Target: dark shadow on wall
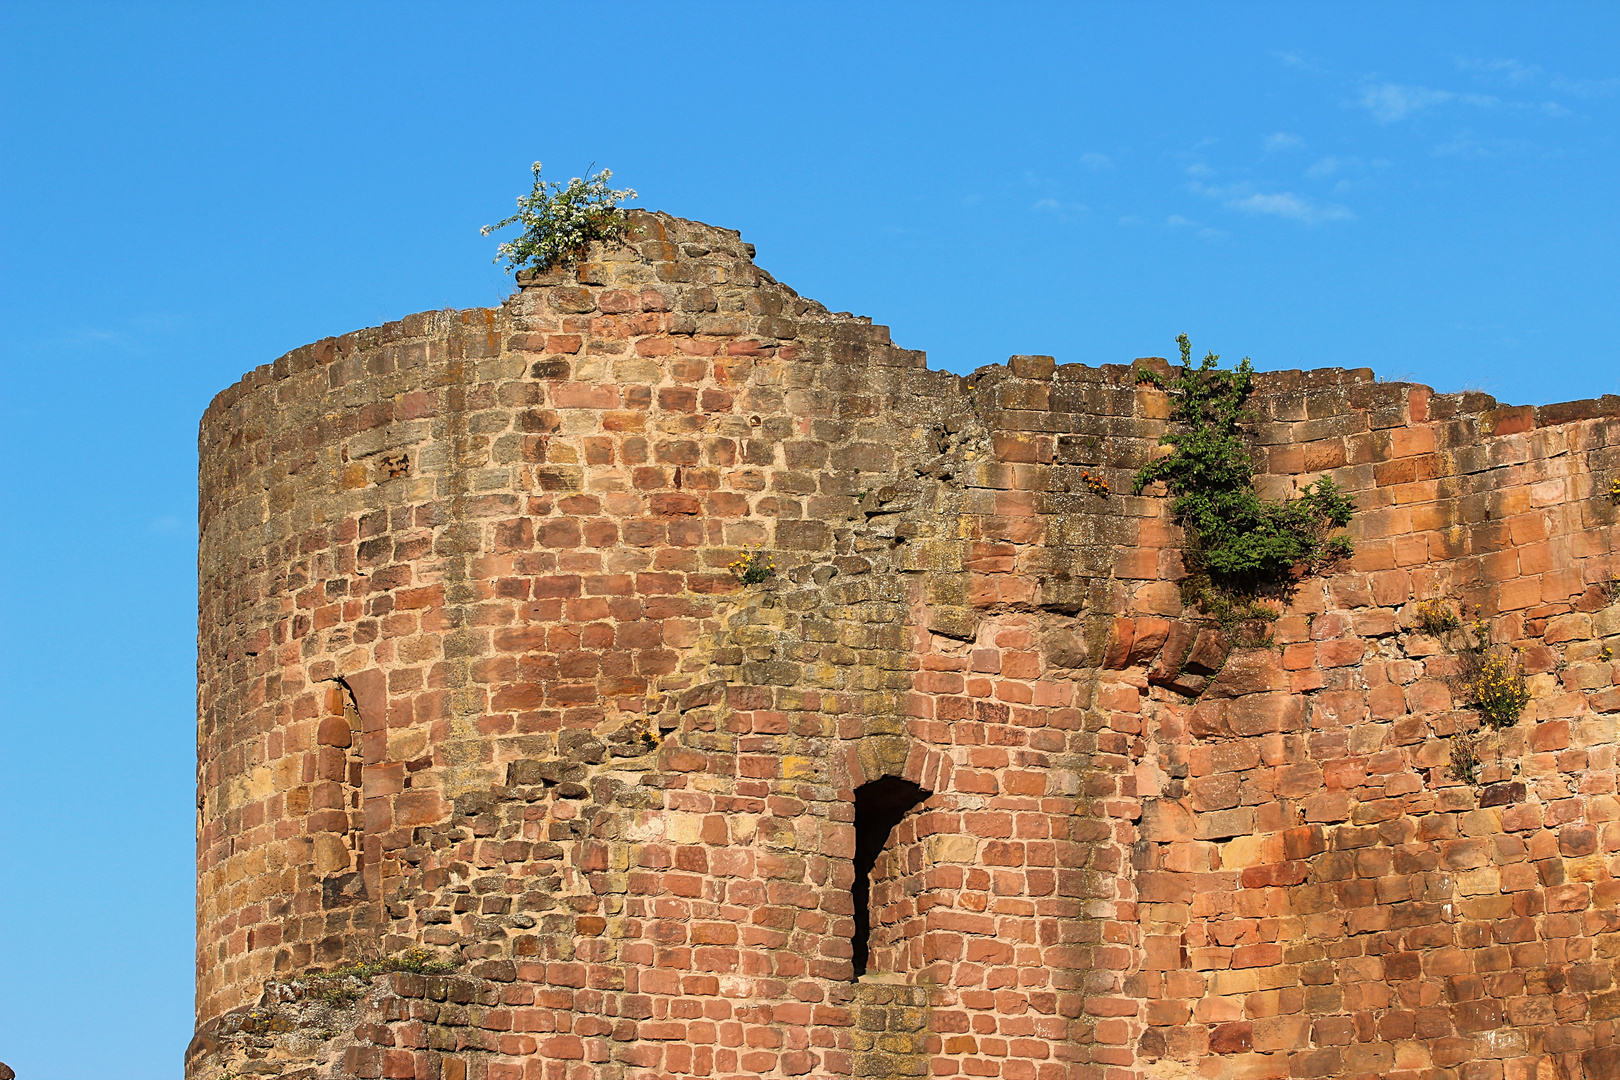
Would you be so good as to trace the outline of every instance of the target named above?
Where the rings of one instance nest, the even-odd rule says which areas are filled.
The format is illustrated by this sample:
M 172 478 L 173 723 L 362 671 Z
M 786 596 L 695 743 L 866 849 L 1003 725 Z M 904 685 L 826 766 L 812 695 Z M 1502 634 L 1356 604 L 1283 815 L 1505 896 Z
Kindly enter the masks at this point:
M 856 836 L 852 893 L 855 927 L 852 940 L 854 977 L 858 979 L 866 973 L 870 947 L 871 921 L 870 899 L 872 870 L 892 832 L 909 811 L 933 794 L 913 782 L 891 777 L 884 777 L 859 786 L 855 792 L 855 824 Z

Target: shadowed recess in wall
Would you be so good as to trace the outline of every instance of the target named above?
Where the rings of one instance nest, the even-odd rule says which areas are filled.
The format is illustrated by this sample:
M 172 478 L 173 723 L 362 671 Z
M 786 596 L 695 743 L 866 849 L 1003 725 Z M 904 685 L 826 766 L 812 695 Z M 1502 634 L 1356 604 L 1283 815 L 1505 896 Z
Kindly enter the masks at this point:
M 855 818 L 856 840 L 852 893 L 855 927 L 853 938 L 853 974 L 856 979 L 866 973 L 870 950 L 871 916 L 870 908 L 871 874 L 877 859 L 895 828 L 908 812 L 930 796 L 931 792 L 912 782 L 892 777 L 884 777 L 865 784 L 855 790 Z

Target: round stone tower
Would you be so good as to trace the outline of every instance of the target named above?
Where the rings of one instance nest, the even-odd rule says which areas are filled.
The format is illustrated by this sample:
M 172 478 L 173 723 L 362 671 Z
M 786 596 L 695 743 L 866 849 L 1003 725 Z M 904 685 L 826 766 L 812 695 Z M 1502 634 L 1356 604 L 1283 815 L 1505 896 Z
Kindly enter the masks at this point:
M 870 1075 L 922 1068 L 939 987 L 1005 970 L 962 1015 L 1019 1018 L 1016 1036 L 1047 1060 L 1071 1035 L 1057 997 L 1077 994 L 1098 938 L 1082 907 L 1105 890 L 1092 847 L 1111 838 L 1080 797 L 1088 747 L 1069 686 L 1035 682 L 1045 669 L 1082 663 L 1087 576 L 1035 566 L 992 608 L 971 593 L 971 569 L 1009 569 L 1040 529 L 1018 465 L 998 462 L 967 383 L 892 345 L 884 328 L 805 300 L 756 267 L 736 233 L 638 212 L 628 243 L 599 249 L 573 272 L 520 276 L 521 289 L 501 309 L 429 313 L 300 349 L 254 372 L 212 404 L 201 428 L 198 1019 L 191 1074 L 202 1077 L 230 1056 L 344 1076 L 527 1076 L 525 1062 L 552 1062 L 545 1075 Z M 255 1012 L 311 1000 L 305 973 L 393 959 L 416 947 L 444 968 L 424 1001 L 463 995 L 461 1028 L 438 1005 L 433 1038 L 361 1044 L 346 1030 L 327 1042 L 256 1030 Z M 1079 494 L 1065 520 L 1075 558 L 1097 561 L 1103 516 Z M 999 657 L 976 697 L 964 691 L 968 655 Z M 1028 358 L 1025 373 L 1051 379 L 1050 359 Z

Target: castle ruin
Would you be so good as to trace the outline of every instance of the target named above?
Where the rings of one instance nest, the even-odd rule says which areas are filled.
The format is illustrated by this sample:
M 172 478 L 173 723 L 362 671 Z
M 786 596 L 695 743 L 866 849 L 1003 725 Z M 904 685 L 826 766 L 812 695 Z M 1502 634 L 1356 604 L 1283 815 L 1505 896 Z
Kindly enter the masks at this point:
M 1250 400 L 1260 491 L 1282 496 L 1328 474 L 1355 498 L 1354 558 L 1302 580 L 1264 642 L 1224 633 L 1182 600 L 1183 539 L 1160 489 L 1132 495 L 1132 475 L 1158 452 L 1171 401 L 1128 365 L 1080 366 L 1027 355 L 964 377 L 932 370 L 868 319 L 830 312 L 764 273 L 736 232 L 634 211 L 630 235 L 567 272 L 528 274 L 500 309 L 432 312 L 296 349 L 217 396 L 200 424 L 197 1035 L 186 1055 L 187 1080 L 258 1077 L 450 1080 L 993 1077 L 1009 1080 L 1613 1080 L 1620 1075 L 1620 812 L 1615 765 L 1620 706 L 1619 398 L 1522 408 L 1341 369 L 1263 373 Z M 1517 654 L 1532 697 L 1519 722 L 1485 737 L 1459 688 L 1457 650 L 1418 617 L 1420 602 L 1445 604 Z M 353 970 L 351 993 L 308 973 Z

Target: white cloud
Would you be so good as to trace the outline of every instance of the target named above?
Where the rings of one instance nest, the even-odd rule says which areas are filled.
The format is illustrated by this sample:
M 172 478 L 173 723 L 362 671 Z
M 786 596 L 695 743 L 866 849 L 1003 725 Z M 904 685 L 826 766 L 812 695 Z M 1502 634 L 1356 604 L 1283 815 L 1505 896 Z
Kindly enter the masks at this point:
M 1317 161 L 1306 170 L 1306 176 L 1313 179 L 1323 179 L 1331 176 L 1342 168 L 1344 164 L 1338 157 L 1328 156 Z
M 1165 225 L 1172 229 L 1191 229 L 1196 236 L 1205 239 L 1215 239 L 1222 238 L 1228 235 L 1225 231 L 1204 226 L 1179 214 L 1172 214 L 1165 221 Z
M 1545 101 L 1538 104 L 1521 101 L 1506 101 L 1493 95 L 1456 92 L 1428 87 L 1369 81 L 1361 85 L 1359 104 L 1368 110 L 1375 121 L 1385 124 L 1396 122 L 1437 107 L 1458 104 L 1484 109 L 1501 109 L 1513 111 L 1538 111 L 1546 116 L 1556 118 L 1570 115 L 1569 110 L 1557 102 Z
M 1577 80 L 1558 77 L 1553 79 L 1550 85 L 1555 90 L 1584 98 L 1604 96 L 1620 91 L 1620 78 Z
M 1370 172 L 1387 168 L 1391 163 L 1386 159 L 1378 158 L 1367 160 L 1357 156 L 1341 157 L 1330 155 L 1320 158 L 1305 170 L 1305 175 L 1312 180 L 1324 180 L 1337 176 L 1346 177 L 1351 176 L 1364 177 Z M 1334 190 L 1346 190 L 1349 185 L 1349 179 L 1345 178 L 1338 181 Z
M 1354 219 L 1355 215 L 1349 208 L 1336 204 L 1319 204 L 1310 199 L 1291 192 L 1258 192 L 1248 183 L 1216 187 L 1207 186 L 1194 181 L 1190 186 L 1195 193 L 1218 200 L 1227 208 L 1253 215 L 1271 215 L 1312 225 L 1330 221 Z
M 1082 166 L 1094 172 L 1105 171 L 1114 168 L 1114 162 L 1108 155 L 1100 153 L 1087 153 L 1080 156 L 1079 162 Z
M 1492 107 L 1502 103 L 1491 95 L 1463 94 L 1421 86 L 1410 86 L 1388 82 L 1364 83 L 1361 90 L 1360 104 L 1369 110 L 1375 120 L 1381 123 L 1391 123 L 1431 108 L 1455 102 L 1481 107 Z
M 135 336 L 127 332 L 95 327 L 82 327 L 69 330 L 46 343 L 53 347 L 63 347 L 79 349 L 115 349 L 123 351 L 140 351 L 140 344 Z
M 1454 57 L 1457 70 L 1479 73 L 1483 75 L 1498 77 L 1515 86 L 1535 79 L 1541 74 L 1540 66 L 1509 58 L 1484 59 L 1461 57 Z
M 1227 206 L 1247 213 L 1273 215 L 1310 224 L 1316 224 L 1326 221 L 1350 219 L 1355 216 L 1348 208 L 1334 204 L 1318 205 L 1307 199 L 1288 192 L 1267 194 L 1258 193 L 1227 202 Z
M 1266 137 L 1263 143 L 1263 151 L 1268 153 L 1301 148 L 1305 146 L 1304 140 L 1296 135 L 1284 132 L 1276 132 Z
M 1310 74 L 1322 74 L 1322 68 L 1296 51 L 1273 51 L 1272 54 L 1275 59 L 1284 66 L 1296 70 Z
M 1089 212 L 1089 206 L 1079 203 L 1064 202 L 1054 198 L 1046 197 L 1038 200 L 1031 206 L 1031 210 L 1038 213 L 1054 215 L 1060 222 L 1068 223 Z
M 1532 144 L 1524 140 L 1492 138 L 1476 139 L 1471 131 L 1464 129 L 1450 139 L 1435 146 L 1431 154 L 1436 157 L 1452 157 L 1469 160 L 1477 160 L 1499 157 L 1532 149 Z

